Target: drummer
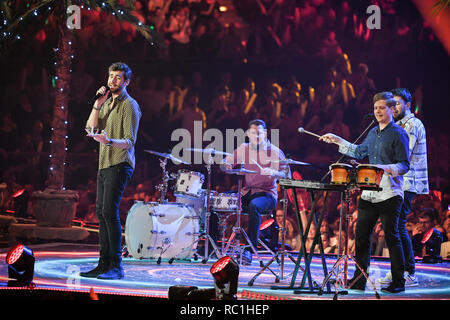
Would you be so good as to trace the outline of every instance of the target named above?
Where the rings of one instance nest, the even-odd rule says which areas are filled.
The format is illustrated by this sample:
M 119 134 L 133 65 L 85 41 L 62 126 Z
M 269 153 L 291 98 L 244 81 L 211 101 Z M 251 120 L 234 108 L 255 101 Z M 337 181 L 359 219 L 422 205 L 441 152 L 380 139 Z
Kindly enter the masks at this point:
M 256 119 L 249 122 L 247 133 L 250 142 L 241 144 L 233 153 L 225 158 L 221 168 L 224 171 L 230 170 L 237 165 L 249 170 L 255 171 L 257 173 L 245 173 L 244 185 L 242 189 L 242 212 L 246 212 L 249 216 L 248 223 L 248 236 L 255 250 L 258 244 L 259 230 L 261 222 L 261 215 L 270 214 L 276 207 L 278 195 L 276 180 L 285 177 L 285 172 L 286 166 L 278 161 L 286 159 L 284 153 L 267 139 L 267 130 L 266 123 L 262 120 Z M 248 265 L 252 263 L 252 251 L 249 249 L 245 249 L 242 254 L 242 263 Z
M 371 129 L 363 142 L 359 145 L 352 144 L 340 137 L 330 133 L 321 136 L 320 140 L 339 145 L 339 152 L 355 158 L 361 159 L 367 156 L 371 164 L 384 170 L 380 185 L 383 191 L 363 191 L 358 204 L 358 215 L 356 227 L 355 258 L 360 267 L 366 272 L 370 262 L 370 235 L 379 217 L 381 220 L 391 261 L 392 283 L 381 290 L 392 293 L 397 293 L 405 290 L 404 270 L 405 266 L 404 256 L 398 228 L 398 221 L 404 195 L 403 176 L 409 170 L 408 149 L 408 137 L 405 131 L 393 121 L 393 114 L 395 109 L 396 101 L 391 92 L 381 92 L 374 95 L 374 115 L 379 125 Z M 354 289 L 365 290 L 366 278 L 361 276 L 361 271 L 357 267 L 353 279 L 348 280 L 350 285 L 358 276 L 360 279 L 351 287 Z

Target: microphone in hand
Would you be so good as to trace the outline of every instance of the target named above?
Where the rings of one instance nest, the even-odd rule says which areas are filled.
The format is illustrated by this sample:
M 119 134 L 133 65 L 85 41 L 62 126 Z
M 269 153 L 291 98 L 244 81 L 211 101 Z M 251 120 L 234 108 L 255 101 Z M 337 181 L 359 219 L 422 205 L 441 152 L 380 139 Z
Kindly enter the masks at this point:
M 104 86 L 96 92 L 98 93 L 88 101 L 88 104 L 93 104 L 100 98 L 106 95 L 108 95 L 109 91 L 109 87 L 108 86 Z M 103 88 L 105 89 L 103 90 L 100 90 Z M 103 93 L 101 92 L 103 91 Z

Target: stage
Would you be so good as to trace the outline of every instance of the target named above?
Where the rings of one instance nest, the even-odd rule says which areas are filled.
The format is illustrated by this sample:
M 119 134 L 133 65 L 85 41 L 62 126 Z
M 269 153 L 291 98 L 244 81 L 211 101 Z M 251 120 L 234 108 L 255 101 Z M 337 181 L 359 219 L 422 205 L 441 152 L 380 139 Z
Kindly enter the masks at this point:
M 158 265 L 156 260 L 123 258 L 125 277 L 121 280 L 105 280 L 82 278 L 77 274 L 95 267 L 98 257 L 98 249 L 97 245 L 68 243 L 51 243 L 30 246 L 36 259 L 34 270 L 34 282 L 36 286 L 33 291 L 45 291 L 55 298 L 60 292 L 65 296 L 85 294 L 87 298 L 91 297 L 131 299 L 167 300 L 169 286 L 195 286 L 201 289 L 214 288 L 214 281 L 209 269 L 217 259 L 210 259 L 204 264 L 201 259 L 188 261 L 175 261 L 171 264 L 164 260 Z M 258 276 L 250 287 L 249 282 L 261 268 L 256 258 L 250 266 L 240 266 L 237 300 L 333 300 L 335 288 L 331 285 L 331 292 L 320 295 L 313 293 L 296 293 L 293 289 L 289 289 L 295 264 L 286 256 L 283 277 L 279 283 L 275 283 L 275 277 L 268 269 Z M 388 294 L 381 291 L 376 279 L 384 276 L 391 266 L 388 260 L 374 257 L 371 263 L 370 278 L 375 284 L 381 300 L 450 300 L 450 265 L 448 261 L 438 264 L 424 264 L 418 260 L 416 267 L 416 274 L 419 280 L 419 286 L 406 288 L 405 292 L 398 294 Z M 18 289 L 8 287 L 8 267 L 4 260 L 8 249 L 4 248 L 0 252 L 0 294 L 4 297 L 14 297 Z M 348 289 L 347 294 L 338 294 L 338 300 L 378 300 L 372 288 L 368 283 L 365 292 Z M 312 279 L 320 286 L 324 279 L 321 260 L 318 255 L 313 257 L 311 268 Z M 336 260 L 334 256 L 327 256 L 327 269 L 331 270 Z M 280 266 L 275 262 L 269 267 L 280 276 Z M 299 270 L 294 287 L 300 285 L 303 273 Z M 354 264 L 350 259 L 348 276 L 353 276 Z M 270 260 L 271 256 L 263 254 L 262 258 L 265 264 Z M 274 285 L 282 288 L 273 289 Z

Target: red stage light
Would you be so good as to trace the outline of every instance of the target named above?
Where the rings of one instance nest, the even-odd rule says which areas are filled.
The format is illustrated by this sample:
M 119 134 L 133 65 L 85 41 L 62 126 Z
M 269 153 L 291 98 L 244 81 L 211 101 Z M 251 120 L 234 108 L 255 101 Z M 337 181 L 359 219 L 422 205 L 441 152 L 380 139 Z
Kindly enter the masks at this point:
M 22 190 L 19 190 L 12 195 L 13 198 L 16 198 L 22 195 L 25 191 L 25 189 L 20 189 Z
M 220 300 L 232 300 L 236 299 L 237 287 L 238 287 L 239 265 L 229 256 L 224 256 L 215 263 L 211 267 L 210 271 L 214 278 L 215 286 L 216 298 Z
M 19 245 L 14 246 L 8 253 L 6 257 L 6 262 L 8 265 L 12 265 L 13 264 L 19 259 L 23 252 L 23 245 L 21 244 L 17 244 Z
M 226 267 L 226 265 L 230 262 L 231 258 L 232 257 L 226 256 L 220 259 L 215 263 L 212 266 L 210 270 L 210 271 L 213 275 L 217 274 Z
M 421 241 L 422 244 L 425 244 L 431 237 L 434 231 L 434 228 L 431 228 L 425 235 L 424 233 L 423 239 Z
M 35 258 L 32 250 L 21 244 L 17 244 L 12 248 L 9 251 L 6 256 L 6 262 L 8 265 L 8 277 L 13 280 L 8 281 L 8 286 L 27 286 L 31 284 L 33 279 Z
M 260 225 L 260 231 L 261 231 L 267 228 L 273 224 L 274 220 L 275 219 L 269 219 L 265 221 Z

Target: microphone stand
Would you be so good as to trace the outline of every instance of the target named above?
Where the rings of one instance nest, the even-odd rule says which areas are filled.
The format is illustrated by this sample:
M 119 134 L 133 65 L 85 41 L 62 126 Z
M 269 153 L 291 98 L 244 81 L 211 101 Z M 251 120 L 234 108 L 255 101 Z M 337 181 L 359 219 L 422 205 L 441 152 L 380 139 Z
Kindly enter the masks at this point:
M 375 122 L 375 120 L 372 120 L 371 122 L 366 128 L 358 137 L 353 143 L 354 144 L 358 142 L 361 138 L 361 137 L 365 135 L 366 133 Z M 329 169 L 327 173 L 321 178 L 320 182 L 321 182 L 331 173 L 331 169 Z M 342 154 L 340 158 L 335 162 L 338 163 L 347 155 L 343 154 Z

